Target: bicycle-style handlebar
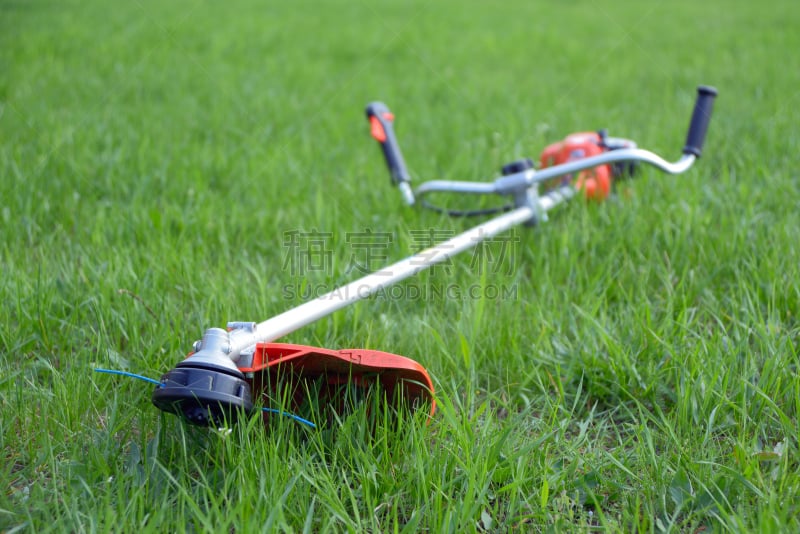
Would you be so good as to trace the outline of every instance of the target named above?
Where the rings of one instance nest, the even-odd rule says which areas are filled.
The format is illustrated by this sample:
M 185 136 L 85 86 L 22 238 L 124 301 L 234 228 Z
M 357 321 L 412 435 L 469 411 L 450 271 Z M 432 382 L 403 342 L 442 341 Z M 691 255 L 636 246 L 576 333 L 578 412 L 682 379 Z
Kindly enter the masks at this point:
M 474 194 L 519 195 L 521 190 L 533 187 L 539 183 L 607 164 L 624 162 L 645 163 L 669 174 L 679 174 L 687 171 L 701 154 L 717 93 L 716 88 L 701 85 L 697 89 L 697 96 L 681 158 L 674 162 L 669 162 L 651 151 L 637 148 L 625 148 L 608 151 L 598 155 L 574 160 L 538 170 L 530 169 L 507 175 L 492 182 L 478 182 L 443 180 L 433 180 L 424 183 L 413 193 L 410 187 L 410 175 L 406 167 L 393 126 L 394 116 L 383 102 L 372 102 L 366 111 L 372 127 L 372 135 L 381 145 L 393 182 L 401 187 L 407 204 L 413 204 L 426 194 L 434 192 Z M 483 213 L 479 210 L 475 212 L 451 212 L 455 214 Z

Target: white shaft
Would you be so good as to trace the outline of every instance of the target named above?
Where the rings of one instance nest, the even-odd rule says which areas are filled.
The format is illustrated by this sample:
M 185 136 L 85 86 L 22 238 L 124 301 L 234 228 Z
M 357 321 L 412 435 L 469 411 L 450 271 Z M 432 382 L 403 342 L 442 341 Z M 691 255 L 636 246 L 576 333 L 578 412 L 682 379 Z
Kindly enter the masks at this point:
M 272 341 L 313 322 L 356 301 L 366 298 L 380 290 L 414 275 L 459 253 L 474 247 L 483 240 L 490 238 L 514 226 L 528 222 L 538 215 L 534 207 L 524 206 L 490 220 L 450 239 L 357 280 L 260 323 L 251 331 L 243 330 L 233 330 L 230 337 L 231 345 L 230 355 L 235 362 L 243 350 L 260 342 Z M 539 210 L 545 212 L 573 196 L 576 190 L 569 185 L 542 196 L 538 200 Z

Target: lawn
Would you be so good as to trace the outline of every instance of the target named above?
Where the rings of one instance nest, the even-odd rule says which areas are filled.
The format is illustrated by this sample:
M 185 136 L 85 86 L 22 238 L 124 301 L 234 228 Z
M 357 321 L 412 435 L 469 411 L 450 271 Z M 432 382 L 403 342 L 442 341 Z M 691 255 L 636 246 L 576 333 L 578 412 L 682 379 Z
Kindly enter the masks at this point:
M 96 1 L 0 0 L 0 532 L 498 531 L 800 531 L 798 416 L 800 409 L 800 184 L 798 180 L 800 11 L 794 0 L 627 1 L 330 0 L 279 2 L 139 1 L 113 4 Z M 367 266 L 375 269 L 468 228 L 475 222 L 408 208 L 392 188 L 363 114 L 366 103 L 381 99 L 392 108 L 407 161 L 417 182 L 428 179 L 490 180 L 509 160 L 537 156 L 544 146 L 572 132 L 606 128 L 672 160 L 679 157 L 697 84 L 712 84 L 720 90 L 703 157 L 689 173 L 674 178 L 645 168 L 608 203 L 570 202 L 537 228 L 520 227 L 488 244 L 488 254 L 467 253 L 401 284 L 398 291 L 360 302 L 280 340 L 331 348 L 364 347 L 406 355 L 425 365 L 435 382 L 438 410 L 430 422 L 422 412 L 393 411 L 379 402 L 314 429 L 279 416 L 265 429 L 257 416 L 228 432 L 190 427 L 150 404 L 151 384 L 92 371 L 99 366 L 157 378 L 179 362 L 206 328 L 235 320 L 261 321 L 302 302 L 308 290 L 337 286 L 361 274 L 359 235 L 382 236 Z M 322 255 L 294 257 L 292 235 L 323 240 Z

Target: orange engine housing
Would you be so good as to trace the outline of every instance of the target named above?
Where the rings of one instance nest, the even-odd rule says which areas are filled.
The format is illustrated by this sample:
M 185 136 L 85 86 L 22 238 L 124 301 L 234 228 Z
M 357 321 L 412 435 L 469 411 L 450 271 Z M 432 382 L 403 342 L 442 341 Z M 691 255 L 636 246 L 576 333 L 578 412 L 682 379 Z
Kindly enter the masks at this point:
M 607 150 L 600 135 L 596 132 L 582 132 L 569 135 L 562 141 L 546 146 L 540 157 L 541 168 L 545 168 L 584 158 L 601 154 Z M 593 168 L 580 171 L 577 177 L 569 175 L 555 179 L 555 183 L 545 184 L 545 189 L 551 189 L 565 183 L 573 183 L 575 187 L 583 191 L 586 198 L 593 200 L 604 200 L 611 192 L 612 173 L 610 165 L 602 165 Z

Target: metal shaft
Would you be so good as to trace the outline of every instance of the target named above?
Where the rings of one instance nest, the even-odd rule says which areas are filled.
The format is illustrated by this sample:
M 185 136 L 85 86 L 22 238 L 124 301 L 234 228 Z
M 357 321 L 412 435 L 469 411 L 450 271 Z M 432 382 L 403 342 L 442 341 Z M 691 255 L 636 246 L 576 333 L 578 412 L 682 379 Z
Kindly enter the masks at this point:
M 539 213 L 534 207 L 523 206 L 483 223 L 452 238 L 393 264 L 280 314 L 256 325 L 253 330 L 238 329 L 231 332 L 230 356 L 235 362 L 243 350 L 260 342 L 272 341 L 330 314 L 350 304 L 368 297 L 380 290 L 397 283 L 449 258 L 476 246 L 481 242 L 515 226 L 528 222 L 542 212 L 546 212 L 575 195 L 576 191 L 572 186 L 564 186 L 538 198 Z

